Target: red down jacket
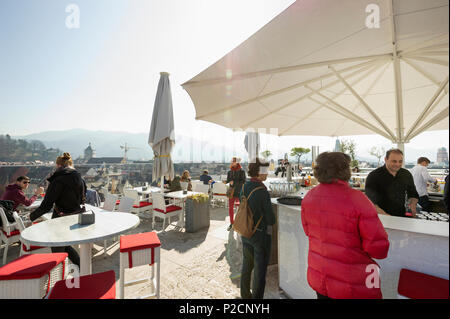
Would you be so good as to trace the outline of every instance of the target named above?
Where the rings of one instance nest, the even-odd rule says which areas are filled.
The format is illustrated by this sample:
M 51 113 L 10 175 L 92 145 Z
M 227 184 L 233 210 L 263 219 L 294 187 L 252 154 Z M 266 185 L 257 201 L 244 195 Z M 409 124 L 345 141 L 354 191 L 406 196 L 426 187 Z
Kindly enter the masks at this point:
M 301 204 L 301 217 L 304 231 L 309 238 L 309 246 L 307 280 L 312 289 L 321 294 L 333 298 L 355 299 L 360 298 L 382 298 L 381 290 L 377 288 L 370 288 L 366 286 L 366 280 L 369 276 L 374 274 L 374 270 L 366 267 L 371 264 L 377 265 L 373 258 L 382 259 L 387 257 L 389 246 L 388 236 L 378 217 L 375 207 L 363 193 L 350 187 L 347 182 L 340 181 L 330 184 L 320 184 L 307 193 Z

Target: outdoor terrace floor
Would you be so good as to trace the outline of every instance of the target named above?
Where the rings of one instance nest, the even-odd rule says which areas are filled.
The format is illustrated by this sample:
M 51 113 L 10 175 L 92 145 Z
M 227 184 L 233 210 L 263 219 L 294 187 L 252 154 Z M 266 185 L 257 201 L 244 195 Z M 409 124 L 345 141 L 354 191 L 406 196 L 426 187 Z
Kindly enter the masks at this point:
M 161 232 L 162 220 L 157 219 L 156 230 L 161 242 L 161 286 L 160 291 L 162 299 L 231 299 L 240 298 L 240 276 L 242 257 L 242 246 L 238 244 L 237 235 L 232 231 L 228 232 L 227 228 L 229 224 L 228 209 L 211 207 L 210 214 L 210 227 L 193 233 L 187 233 L 173 226 L 168 226 L 165 233 Z M 117 241 L 114 245 L 112 240 L 108 240 L 107 256 L 103 254 L 103 243 L 94 244 L 92 264 L 93 273 L 114 269 L 116 276 L 117 298 L 119 285 L 119 246 Z M 277 265 L 270 265 L 268 269 L 264 299 L 281 299 L 285 298 L 278 288 L 278 270 Z M 125 298 L 137 298 L 151 293 L 150 284 L 144 283 L 125 288 Z M 126 281 L 140 278 L 149 273 L 150 266 L 140 266 L 125 271 Z M 141 219 L 140 225 L 129 233 L 136 233 L 152 231 L 151 220 Z M 19 257 L 19 245 L 15 244 L 9 248 L 7 263 Z

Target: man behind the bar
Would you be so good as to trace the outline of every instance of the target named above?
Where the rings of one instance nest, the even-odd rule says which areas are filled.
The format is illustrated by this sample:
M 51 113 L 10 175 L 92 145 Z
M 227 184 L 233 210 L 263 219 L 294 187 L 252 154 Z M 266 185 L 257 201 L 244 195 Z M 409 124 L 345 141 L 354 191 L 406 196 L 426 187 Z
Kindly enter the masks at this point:
M 416 188 L 419 195 L 419 204 L 422 208 L 422 210 L 429 212 L 431 207 L 429 200 L 428 193 L 427 189 L 428 183 L 433 183 L 436 185 L 438 181 L 436 178 L 431 177 L 427 169 L 428 164 L 429 166 L 430 160 L 425 157 L 420 157 L 417 161 L 417 165 L 411 170 Z
M 405 194 L 410 201 L 411 212 L 414 218 L 416 215 L 416 207 L 419 197 L 414 182 L 412 174 L 407 170 L 402 168 L 403 160 L 403 154 L 401 150 L 397 149 L 392 149 L 386 152 L 385 165 L 371 172 L 366 179 L 365 192 L 367 196 L 374 204 L 376 209 L 379 214 L 398 216 L 405 217 Z

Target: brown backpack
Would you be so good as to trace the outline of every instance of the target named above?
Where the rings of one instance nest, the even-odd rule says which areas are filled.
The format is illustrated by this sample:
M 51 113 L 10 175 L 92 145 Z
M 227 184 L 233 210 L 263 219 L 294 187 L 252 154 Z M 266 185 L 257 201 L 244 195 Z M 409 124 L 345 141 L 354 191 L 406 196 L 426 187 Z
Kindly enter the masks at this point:
M 251 191 L 247 198 L 243 195 L 240 199 L 240 203 L 233 225 L 233 229 L 242 236 L 247 238 L 251 238 L 255 232 L 261 221 L 263 216 L 262 216 L 254 227 L 253 213 L 248 203 L 249 199 L 254 192 L 259 189 L 263 189 L 263 187 L 257 187 Z M 244 185 L 241 192 L 244 193 Z

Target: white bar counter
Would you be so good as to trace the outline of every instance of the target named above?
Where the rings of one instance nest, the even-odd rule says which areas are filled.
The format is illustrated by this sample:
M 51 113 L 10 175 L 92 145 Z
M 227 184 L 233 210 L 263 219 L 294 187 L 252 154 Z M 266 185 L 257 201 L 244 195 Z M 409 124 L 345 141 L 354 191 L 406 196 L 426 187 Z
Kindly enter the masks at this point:
M 388 234 L 390 246 L 387 258 L 375 261 L 380 265 L 381 288 L 384 299 L 397 299 L 397 287 L 400 270 L 404 268 L 448 279 L 449 275 L 449 223 L 391 216 L 379 215 L 380 219 Z M 279 204 L 274 197 L 271 204 L 277 209 L 278 241 L 278 252 L 279 286 L 289 298 L 302 299 L 316 298 L 316 293 L 310 287 L 307 280 L 308 237 L 305 235 L 301 221 L 301 207 Z

